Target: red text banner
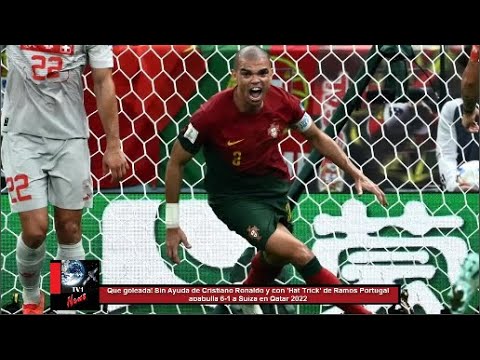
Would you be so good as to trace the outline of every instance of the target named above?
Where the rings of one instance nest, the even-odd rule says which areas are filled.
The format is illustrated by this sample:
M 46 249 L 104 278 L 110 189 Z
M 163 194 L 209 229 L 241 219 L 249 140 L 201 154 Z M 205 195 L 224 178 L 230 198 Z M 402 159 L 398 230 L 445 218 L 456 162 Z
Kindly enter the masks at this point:
M 120 286 L 111 286 L 105 285 L 100 287 L 100 303 L 107 304 L 246 304 L 250 303 L 261 304 L 336 304 L 340 303 L 361 304 L 399 304 L 399 287 L 395 285 L 372 285 L 352 286 L 348 285 L 330 286 L 268 286 L 264 287 L 254 286 L 166 286 L 139 285 L 131 286 L 126 285 Z

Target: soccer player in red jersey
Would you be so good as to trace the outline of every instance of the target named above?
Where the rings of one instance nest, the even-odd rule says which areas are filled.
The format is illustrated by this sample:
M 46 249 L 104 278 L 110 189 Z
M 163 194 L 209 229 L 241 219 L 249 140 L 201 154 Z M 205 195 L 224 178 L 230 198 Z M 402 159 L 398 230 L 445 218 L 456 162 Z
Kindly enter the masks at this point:
M 302 107 L 298 98 L 277 87 L 271 85 L 273 73 L 268 53 L 256 46 L 246 46 L 235 55 L 233 75 L 238 84 L 235 88 L 225 90 L 215 95 L 194 113 L 189 125 L 181 132 L 172 149 L 166 172 L 166 200 L 167 254 L 175 263 L 179 263 L 178 248 L 180 243 L 190 249 L 190 245 L 179 225 L 179 210 L 178 205 L 184 166 L 202 146 L 207 166 L 205 181 L 209 204 L 219 219 L 259 250 L 253 260 L 245 285 L 262 285 L 271 283 L 287 263 L 292 263 L 309 285 L 329 285 L 340 284 L 340 280 L 329 271 L 322 267 L 312 251 L 292 234 L 291 215 L 287 194 L 290 185 L 288 169 L 279 150 L 279 144 L 288 134 L 288 129 L 294 129 L 301 132 L 314 148 L 330 159 L 353 178 L 359 195 L 365 190 L 372 192 L 382 204 L 386 204 L 385 196 L 381 189 L 356 168 L 337 144 L 316 126 Z M 338 304 L 347 313 L 370 313 L 362 305 Z

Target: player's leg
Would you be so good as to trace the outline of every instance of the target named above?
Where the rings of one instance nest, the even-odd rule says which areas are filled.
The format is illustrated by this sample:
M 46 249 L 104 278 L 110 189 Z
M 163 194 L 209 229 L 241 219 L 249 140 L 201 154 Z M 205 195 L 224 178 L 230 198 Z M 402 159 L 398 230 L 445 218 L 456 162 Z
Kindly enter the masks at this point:
M 276 226 L 281 216 L 286 216 L 285 204 L 282 206 L 278 204 L 278 200 L 273 201 L 266 199 L 230 198 L 226 203 L 217 204 L 211 206 L 217 217 L 227 225 L 230 230 L 234 231 L 245 239 L 258 250 L 256 255 L 252 259 L 249 273 L 244 283 L 246 285 L 264 285 L 271 284 L 280 273 L 284 265 L 280 263 L 271 264 L 266 262 L 264 258 L 264 251 L 266 242 L 272 233 L 276 230 Z
M 81 228 L 82 210 L 72 210 L 55 207 L 54 213 L 55 221 L 55 226 L 58 243 L 57 253 L 55 259 L 58 260 L 85 260 L 85 253 L 81 239 Z
M 55 206 L 55 226 L 58 243 L 56 258 L 58 260 L 81 260 L 85 259 L 85 252 L 82 243 L 81 218 L 84 207 L 91 207 L 92 203 L 92 187 L 90 171 L 90 158 L 86 139 L 70 139 L 64 141 L 54 159 L 54 165 L 49 174 L 49 201 Z M 61 140 L 50 140 L 53 142 L 57 142 Z
M 284 258 L 272 255 L 268 256 L 265 247 L 268 240 L 277 229 L 278 225 L 282 223 L 284 227 L 290 230 L 294 228 L 291 223 L 292 215 L 289 203 L 286 197 L 280 197 L 272 199 L 263 199 L 264 207 L 260 212 L 255 213 L 256 216 L 266 220 L 262 224 L 264 237 L 257 247 L 259 250 L 251 263 L 251 267 L 247 278 L 244 283 L 251 285 L 267 284 L 272 283 L 275 278 L 279 275 L 283 268 L 289 261 Z
M 41 314 L 43 310 L 43 295 L 40 290 L 40 280 L 41 270 L 45 256 L 45 240 L 48 229 L 47 190 L 47 175 L 43 170 L 48 164 L 48 156 L 43 139 L 39 137 L 7 133 L 4 137 L 2 144 L 2 159 L 12 212 L 19 213 L 22 231 L 17 240 L 16 253 L 16 258 L 19 280 L 23 288 L 23 312 L 30 314 Z
M 59 146 L 59 150 L 54 160 L 54 165 L 49 174 L 49 200 L 54 206 L 54 210 L 55 226 L 58 245 L 55 260 L 85 260 L 85 251 L 82 242 L 82 230 L 81 226 L 83 207 L 92 207 L 92 186 L 90 172 L 90 156 L 86 139 L 69 139 L 62 142 Z M 56 314 L 75 314 L 76 310 L 57 310 Z M 60 140 L 52 140 L 52 142 L 57 142 Z
M 270 237 L 266 243 L 265 249 L 267 254 L 266 260 L 270 262 L 286 261 L 293 264 L 305 280 L 308 285 L 337 285 L 342 283 L 336 276 L 326 269 L 321 266 L 317 258 L 309 248 L 302 242 L 293 236 L 291 233 L 283 224 L 279 223 L 275 232 Z M 363 305 L 340 304 L 336 305 L 348 313 L 353 313 L 368 314 L 370 313 Z
M 39 314 L 43 313 L 44 307 L 44 297 L 40 289 L 40 285 L 41 271 L 45 257 L 46 251 L 46 247 L 45 240 L 48 229 L 48 212 L 46 207 L 43 208 L 19 213 L 22 231 L 17 240 L 16 253 L 16 261 L 19 280 L 23 288 L 22 294 L 23 302 L 23 314 Z
M 272 265 L 266 262 L 263 256 L 266 241 L 271 233 L 275 231 L 275 225 L 278 221 L 277 211 L 278 206 L 272 206 L 270 201 L 261 201 L 262 199 L 231 198 L 227 201 L 219 204 L 218 202 L 214 205 L 210 204 L 217 217 L 227 225 L 229 229 L 234 231 L 244 238 L 252 245 L 256 247 L 258 251 L 252 260 L 250 269 L 247 278 L 244 282 L 244 285 L 267 285 L 272 284 L 275 279 L 282 271 L 283 264 L 278 264 Z M 259 304 L 242 304 L 241 307 L 244 314 L 262 314 L 263 312 Z M 281 210 L 283 216 L 285 212 L 285 205 Z

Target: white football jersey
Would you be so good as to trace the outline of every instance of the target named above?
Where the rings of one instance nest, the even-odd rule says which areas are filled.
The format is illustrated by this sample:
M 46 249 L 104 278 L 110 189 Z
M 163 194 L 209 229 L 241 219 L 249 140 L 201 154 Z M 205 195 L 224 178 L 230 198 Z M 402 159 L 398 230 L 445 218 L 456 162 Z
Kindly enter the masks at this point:
M 14 132 L 56 139 L 87 138 L 89 133 L 84 103 L 83 91 L 84 85 L 82 76 L 84 68 L 87 63 L 93 68 L 113 68 L 113 57 L 112 46 L 108 45 L 7 45 L 8 71 L 2 115 L 2 132 Z

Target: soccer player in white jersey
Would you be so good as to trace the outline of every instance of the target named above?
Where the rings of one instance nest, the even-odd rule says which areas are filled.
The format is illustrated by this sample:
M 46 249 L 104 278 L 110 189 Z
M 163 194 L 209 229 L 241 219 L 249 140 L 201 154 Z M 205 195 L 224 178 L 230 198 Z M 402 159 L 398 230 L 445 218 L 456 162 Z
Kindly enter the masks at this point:
M 23 314 L 42 314 L 44 309 L 44 297 L 40 290 L 40 274 L 45 255 L 45 240 L 49 225 L 47 208 L 48 202 L 54 206 L 55 227 L 58 244 L 56 259 L 67 260 L 85 259 L 85 253 L 81 240 L 81 221 L 83 208 L 92 206 L 92 185 L 90 169 L 90 157 L 87 140 L 89 132 L 83 97 L 83 70 L 87 63 L 91 66 L 97 106 L 107 141 L 103 159 L 103 166 L 105 173 L 111 172 L 112 181 L 119 181 L 124 177 L 129 167 L 121 147 L 115 89 L 112 77 L 113 57 L 112 47 L 108 45 L 8 45 L 7 49 L 8 71 L 1 122 L 3 138 L 1 155 L 12 211 L 19 213 L 22 230 L 17 242 L 16 257 L 19 279 L 23 287 Z

